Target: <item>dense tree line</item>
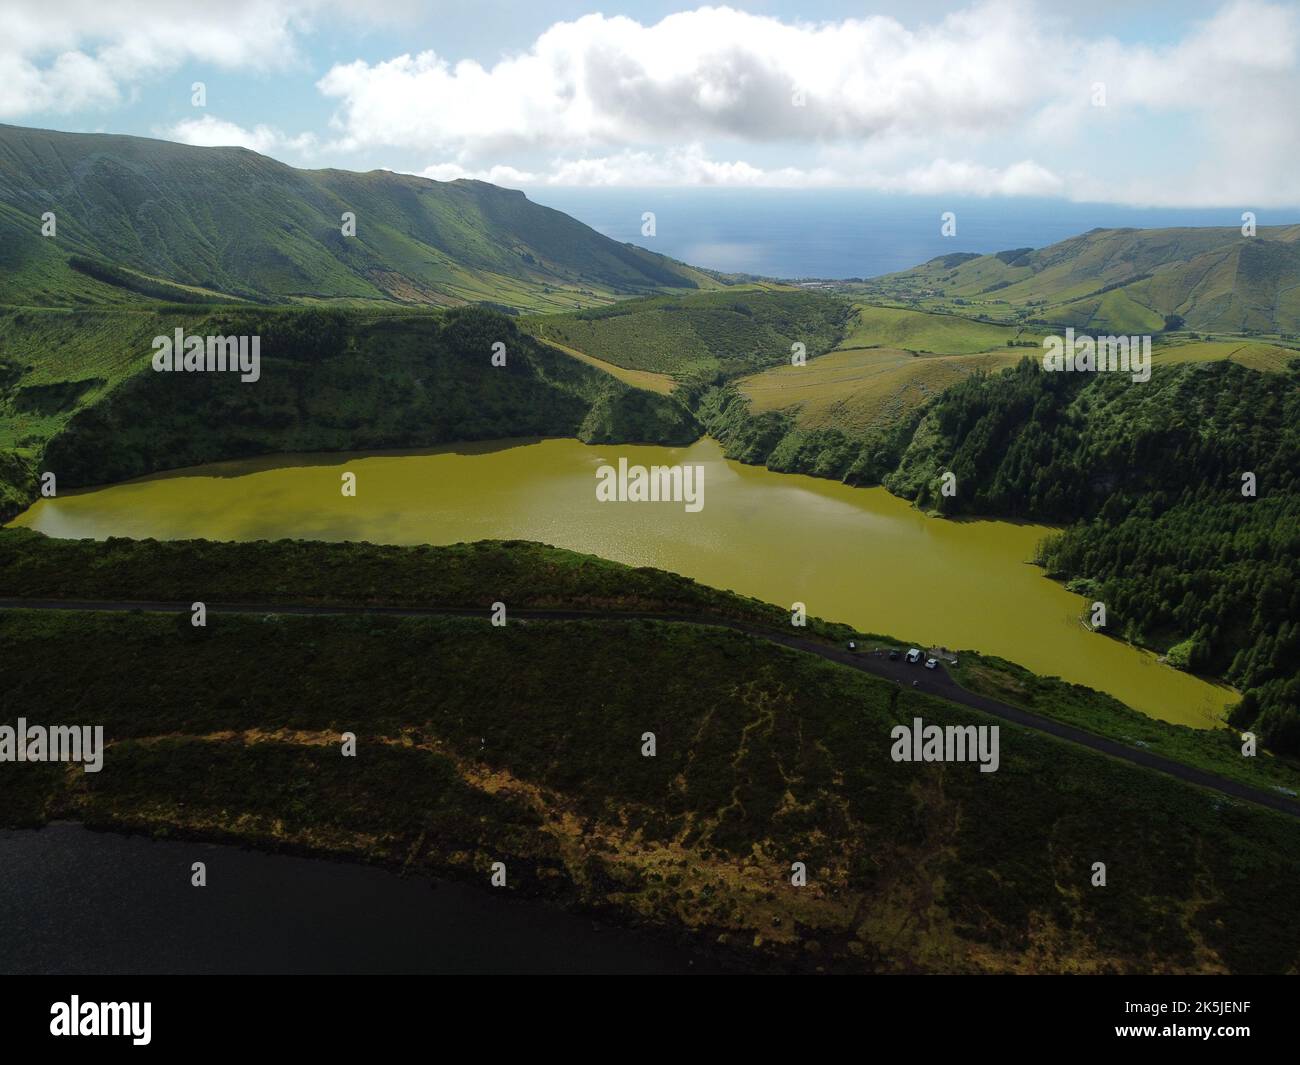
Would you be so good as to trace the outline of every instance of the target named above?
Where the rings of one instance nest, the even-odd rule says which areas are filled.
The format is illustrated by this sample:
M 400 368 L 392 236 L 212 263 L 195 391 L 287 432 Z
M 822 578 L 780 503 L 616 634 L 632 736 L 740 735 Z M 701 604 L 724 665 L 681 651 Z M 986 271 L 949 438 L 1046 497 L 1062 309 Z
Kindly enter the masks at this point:
M 763 464 L 775 472 L 801 473 L 838 480 L 851 485 L 877 485 L 896 469 L 921 418 L 921 410 L 913 410 L 892 425 L 871 428 L 863 432 L 845 431 L 835 427 L 799 428 L 793 415 L 779 410 L 752 414 L 746 397 L 729 381 L 689 382 L 677 389 L 710 435 L 722 443 L 726 457 L 750 464 Z
M 205 462 L 281 452 L 429 447 L 446 442 L 524 436 L 579 436 L 604 442 L 683 443 L 698 432 L 691 414 L 674 398 L 638 392 L 520 332 L 513 319 L 484 308 L 466 306 L 435 315 L 401 315 L 379 318 L 331 310 L 226 312 L 203 325 L 204 331 L 261 336 L 261 378 L 255 383 L 242 383 L 237 375 L 212 373 L 160 374 L 144 368 L 94 404 L 79 410 L 44 450 L 43 468 L 57 471 L 60 488 L 102 483 Z M 493 364 L 496 349 L 505 361 Z
M 1052 575 L 1106 604 L 1109 627 L 1129 639 L 1165 651 L 1173 664 L 1197 672 L 1219 674 L 1247 692 L 1232 722 L 1256 729 L 1272 748 L 1300 754 L 1300 386 L 1300 372 L 1270 376 L 1226 362 L 1158 368 L 1149 383 L 1138 384 L 1119 374 L 1052 374 L 1030 360 L 996 376 L 976 375 L 950 389 L 930 407 L 896 470 L 884 479 L 888 488 L 946 514 L 989 514 L 1071 524 L 1043 544 L 1039 560 Z M 940 488 L 947 471 L 955 475 L 956 493 L 945 496 Z

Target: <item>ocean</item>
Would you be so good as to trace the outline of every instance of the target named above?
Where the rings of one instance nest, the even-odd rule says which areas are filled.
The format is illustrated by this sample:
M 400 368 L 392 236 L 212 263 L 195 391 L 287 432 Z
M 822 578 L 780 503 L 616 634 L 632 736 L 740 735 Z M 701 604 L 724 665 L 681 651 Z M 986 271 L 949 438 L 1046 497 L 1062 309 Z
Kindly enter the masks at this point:
M 909 268 L 936 256 L 962 251 L 985 253 L 1021 247 L 1041 247 L 1097 227 L 1241 226 L 1241 212 L 1252 208 L 1143 208 L 1019 198 L 946 199 L 875 194 L 853 190 L 552 188 L 525 189 L 531 200 L 564 211 L 614 240 L 630 242 L 697 266 L 783 278 L 865 278 Z M 1259 226 L 1300 223 L 1300 209 L 1256 209 Z M 956 236 L 941 236 L 941 215 L 948 210 L 956 213 Z M 654 212 L 656 235 L 642 236 L 642 215 Z

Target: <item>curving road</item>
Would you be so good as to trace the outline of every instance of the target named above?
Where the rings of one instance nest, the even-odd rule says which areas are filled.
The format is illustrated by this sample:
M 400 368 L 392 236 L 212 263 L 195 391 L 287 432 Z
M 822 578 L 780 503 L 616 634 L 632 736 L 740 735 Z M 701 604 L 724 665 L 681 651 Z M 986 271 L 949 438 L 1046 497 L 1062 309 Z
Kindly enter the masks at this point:
M 1233 798 L 1255 803 L 1300 818 L 1300 801 L 1229 779 L 966 690 L 941 667 L 933 670 L 861 651 L 850 651 L 827 642 L 720 617 L 674 615 L 643 612 L 598 612 L 515 609 L 509 615 L 516 621 L 650 620 L 731 629 L 909 686 L 917 680 L 916 690 L 1149 769 L 1158 771 Z M 360 606 L 326 606 L 240 603 L 208 605 L 208 614 L 379 615 L 418 617 L 454 616 L 486 618 L 483 608 L 423 608 Z M 191 604 L 145 601 L 62 600 L 0 598 L 0 609 L 189 613 Z

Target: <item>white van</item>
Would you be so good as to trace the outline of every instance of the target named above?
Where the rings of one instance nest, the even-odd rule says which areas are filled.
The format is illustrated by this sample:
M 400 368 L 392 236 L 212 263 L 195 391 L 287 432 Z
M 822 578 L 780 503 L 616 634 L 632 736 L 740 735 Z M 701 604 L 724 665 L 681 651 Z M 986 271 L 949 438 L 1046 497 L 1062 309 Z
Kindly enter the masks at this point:
M 922 650 L 915 648 L 911 648 L 906 655 L 906 660 L 911 664 L 915 664 L 920 662 L 922 658 Z

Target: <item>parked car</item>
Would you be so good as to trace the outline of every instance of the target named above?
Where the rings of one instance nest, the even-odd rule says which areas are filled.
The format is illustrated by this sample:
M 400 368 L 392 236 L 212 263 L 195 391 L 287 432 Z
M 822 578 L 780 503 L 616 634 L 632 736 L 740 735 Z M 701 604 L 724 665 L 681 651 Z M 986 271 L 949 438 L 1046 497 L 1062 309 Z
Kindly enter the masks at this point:
M 937 668 L 938 664 L 938 660 L 933 657 L 926 659 L 925 668 L 933 670 Z
M 910 664 L 916 664 L 921 662 L 923 655 L 922 651 L 916 648 L 912 648 L 907 652 L 906 659 Z
M 856 642 L 851 640 L 847 642 L 847 649 L 850 651 L 856 651 Z
M 899 650 L 895 649 L 890 649 L 888 656 L 890 660 L 898 660 L 900 656 Z

